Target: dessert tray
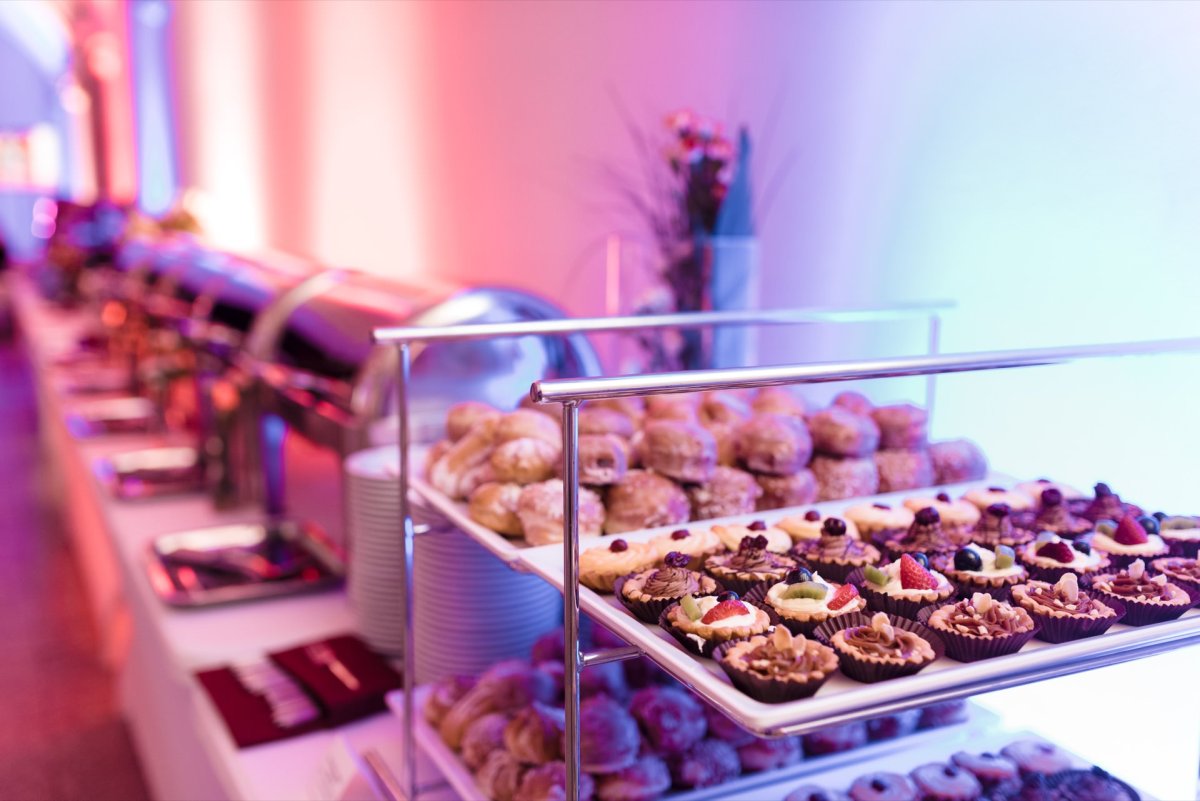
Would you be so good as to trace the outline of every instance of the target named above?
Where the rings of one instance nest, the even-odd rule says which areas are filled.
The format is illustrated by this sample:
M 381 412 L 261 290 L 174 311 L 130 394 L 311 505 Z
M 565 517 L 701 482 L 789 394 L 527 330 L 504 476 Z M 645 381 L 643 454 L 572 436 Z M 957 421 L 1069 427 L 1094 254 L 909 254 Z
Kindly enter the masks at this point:
M 317 526 L 289 521 L 236 524 L 162 535 L 152 542 L 147 553 L 147 571 L 152 588 L 165 604 L 182 607 L 198 607 L 297 594 L 337 586 L 345 574 L 344 559 L 336 547 Z
M 947 755 L 976 742 L 978 734 L 996 728 L 999 717 L 978 705 L 968 705 L 969 715 L 966 722 L 924 730 L 896 738 L 871 743 L 849 751 L 807 758 L 789 767 L 742 775 L 731 781 L 712 787 L 674 792 L 662 797 L 671 801 L 730 801 L 751 798 L 760 799 L 781 798 L 787 793 L 783 788 L 819 780 L 823 773 L 845 767 L 856 776 L 867 770 L 847 767 L 891 756 L 902 763 L 906 761 L 904 755 L 915 749 L 948 747 Z M 423 707 L 433 686 L 427 685 L 415 689 L 414 735 L 418 745 L 463 801 L 491 801 L 477 785 L 471 772 L 457 753 L 445 744 L 435 729 L 426 720 Z M 403 719 L 403 691 L 398 690 L 388 694 L 385 699 L 393 713 Z
M 187 446 L 154 448 L 123 452 L 98 459 L 93 466 L 96 476 L 114 497 L 124 500 L 146 499 L 166 495 L 196 491 L 202 488 L 204 475 L 203 465 L 197 448 Z

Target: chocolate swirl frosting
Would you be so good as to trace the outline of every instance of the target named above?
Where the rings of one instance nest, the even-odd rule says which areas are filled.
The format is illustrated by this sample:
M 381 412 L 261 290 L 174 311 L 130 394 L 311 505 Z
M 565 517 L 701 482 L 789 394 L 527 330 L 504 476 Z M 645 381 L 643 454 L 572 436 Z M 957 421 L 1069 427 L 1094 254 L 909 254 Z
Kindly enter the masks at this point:
M 803 542 L 798 545 L 795 550 L 797 554 L 819 559 L 852 559 L 870 555 L 874 549 L 861 541 L 844 536 L 821 536 L 818 540 Z
M 986 637 L 1001 637 L 1029 629 L 1025 617 L 1010 605 L 989 599 L 982 604 L 977 601 L 978 593 L 975 598 L 961 601 L 948 608 L 945 620 L 950 629 L 960 633 Z
M 732 554 L 725 558 L 722 564 L 729 569 L 742 572 L 749 572 L 776 571 L 782 569 L 790 569 L 794 564 L 791 560 L 766 550 L 755 548 L 747 548 Z
M 1107 591 L 1115 595 L 1140 600 L 1149 600 L 1170 601 L 1174 599 L 1175 595 L 1167 581 L 1156 581 L 1144 573 L 1136 577 L 1128 572 L 1122 572 L 1112 577 L 1105 583 Z
M 843 636 L 847 644 L 867 654 L 881 656 L 898 656 L 907 660 L 921 651 L 921 645 L 924 641 L 916 634 L 899 628 L 864 625 L 846 629 Z
M 782 637 L 777 634 L 770 637 L 755 637 L 751 642 L 752 647 L 739 654 L 738 658 L 743 668 L 750 672 L 765 678 L 782 679 L 801 674 L 828 672 L 835 663 L 823 647 L 802 637 Z
M 939 520 L 934 522 L 926 524 L 919 522 L 914 522 L 909 529 L 906 536 L 899 541 L 907 548 L 918 550 L 931 554 L 938 552 L 953 550 L 954 546 L 949 537 L 944 531 Z
M 700 575 L 686 568 L 676 567 L 664 567 L 656 570 L 647 577 L 641 590 L 647 595 L 657 598 L 677 598 L 690 594 L 695 594 L 701 592 Z
M 1031 582 L 1028 586 L 1028 596 L 1030 600 L 1044 607 L 1073 615 L 1090 616 L 1099 604 L 1085 592 L 1080 591 L 1072 598 L 1070 594 L 1053 585 Z

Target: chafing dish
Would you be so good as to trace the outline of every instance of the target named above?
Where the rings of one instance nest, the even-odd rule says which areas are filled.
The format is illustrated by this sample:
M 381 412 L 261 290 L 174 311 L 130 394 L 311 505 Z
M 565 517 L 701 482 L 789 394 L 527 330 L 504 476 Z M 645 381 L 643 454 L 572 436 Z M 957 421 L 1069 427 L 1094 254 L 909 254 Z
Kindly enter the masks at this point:
M 260 421 L 262 498 L 269 512 L 318 521 L 337 540 L 344 529 L 341 461 L 349 454 L 370 445 L 395 440 L 394 418 L 396 351 L 372 346 L 371 330 L 384 325 L 435 325 L 563 317 L 561 311 L 541 298 L 514 289 L 482 288 L 457 291 L 447 286 L 414 286 L 348 271 L 332 271 L 286 296 L 260 316 L 246 341 L 246 365 L 256 378 L 255 403 Z M 581 334 L 557 339 L 535 338 L 436 344 L 414 353 L 411 389 L 414 439 L 430 441 L 441 435 L 446 407 L 461 400 L 476 399 L 505 408 L 513 408 L 529 383 L 538 377 L 595 375 L 599 372 L 598 360 L 589 342 Z

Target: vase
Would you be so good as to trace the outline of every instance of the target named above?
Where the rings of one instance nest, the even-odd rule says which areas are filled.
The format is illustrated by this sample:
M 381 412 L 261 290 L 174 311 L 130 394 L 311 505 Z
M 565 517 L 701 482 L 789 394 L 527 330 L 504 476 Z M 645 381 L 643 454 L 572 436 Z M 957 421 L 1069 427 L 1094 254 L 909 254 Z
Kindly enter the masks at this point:
M 745 310 L 758 308 L 760 289 L 759 242 L 756 236 L 717 236 L 704 239 L 702 245 L 706 294 L 704 307 L 715 311 Z M 709 341 L 708 365 L 715 368 L 753 366 L 757 360 L 757 327 L 745 325 L 714 327 Z

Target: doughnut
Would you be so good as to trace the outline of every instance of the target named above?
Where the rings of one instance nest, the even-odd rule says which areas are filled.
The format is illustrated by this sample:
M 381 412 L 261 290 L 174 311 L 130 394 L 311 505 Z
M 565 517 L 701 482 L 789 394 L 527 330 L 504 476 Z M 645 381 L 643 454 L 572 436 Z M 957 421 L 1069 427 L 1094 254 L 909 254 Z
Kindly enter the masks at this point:
M 628 469 L 628 444 L 616 434 L 580 435 L 578 447 L 579 469 L 579 482 L 591 486 L 606 486 L 616 483 L 625 475 Z
M 645 466 L 671 478 L 687 483 L 701 483 L 710 479 L 716 467 L 716 444 L 712 435 L 698 424 L 672 420 L 655 420 L 647 423 L 643 430 L 642 461 Z
M 708 392 L 703 394 L 699 407 L 699 422 L 704 425 L 712 424 L 735 425 L 743 421 L 749 415 L 749 410 L 745 403 L 733 392 Z
M 508 751 L 522 763 L 538 765 L 562 759 L 562 739 L 565 723 L 563 710 L 535 703 L 520 710 L 508 723 L 503 734 L 504 744 Z
M 674 760 L 671 765 L 672 777 L 676 786 L 683 788 L 704 788 L 722 784 L 740 775 L 741 766 L 736 749 L 721 740 L 710 739 L 699 742 L 686 753 Z
M 603 774 L 614 773 L 632 765 L 637 759 L 641 743 L 641 738 L 636 721 L 619 703 L 604 695 L 596 695 L 584 700 L 580 705 L 579 717 L 581 766 L 585 772 Z
M 523 526 L 526 542 L 532 545 L 542 545 L 562 541 L 564 522 L 564 486 L 561 479 L 552 479 L 524 487 L 518 500 L 517 513 Z M 580 487 L 578 497 L 578 527 L 580 536 L 599 535 L 605 519 L 604 507 L 598 495 L 585 487 Z
M 561 462 L 561 448 L 542 439 L 524 437 L 500 443 L 492 453 L 490 460 L 497 481 L 514 483 L 524 485 L 546 480 L 554 476 L 556 466 Z
M 504 750 L 495 750 L 490 753 L 479 768 L 475 775 L 475 781 L 484 794 L 494 801 L 519 801 L 518 790 L 526 769 L 517 759 Z
M 757 503 L 758 511 L 807 505 L 816 501 L 818 494 L 818 485 L 814 475 L 810 469 L 803 469 L 791 475 L 781 476 L 757 474 L 755 478 L 763 492 Z
M 467 726 L 462 738 L 461 751 L 463 761 L 471 770 L 477 770 L 484 762 L 492 751 L 504 749 L 504 733 L 510 717 L 503 713 L 489 713 L 473 721 Z
M 860 457 L 869 455 L 877 449 L 879 442 L 879 430 L 872 418 L 855 414 L 837 406 L 833 406 L 809 416 L 808 423 L 814 449 L 819 453 L 835 456 Z
M 755 511 L 757 501 L 764 493 L 752 474 L 730 467 L 718 466 L 708 482 L 688 486 L 687 492 L 691 507 L 691 516 L 693 520 L 704 520 L 749 513 Z
M 860 721 L 821 729 L 802 736 L 802 742 L 805 753 L 812 756 L 836 753 L 855 749 L 866 745 L 869 740 L 865 723 Z
M 843 391 L 834 397 L 831 405 L 837 407 L 841 408 L 861 416 L 869 416 L 874 408 L 873 404 L 870 400 L 860 393 L 852 391 Z
M 707 723 L 701 704 L 691 694 L 680 689 L 665 687 L 650 687 L 637 691 L 632 698 L 629 709 L 655 753 L 665 756 L 671 756 L 684 753 L 703 739 L 707 731 Z
M 652 472 L 641 470 L 632 470 L 608 490 L 607 518 L 604 525 L 606 533 L 618 533 L 648 528 L 687 523 L 690 517 L 690 503 L 684 490 L 665 477 Z
M 988 472 L 987 460 L 981 449 L 970 440 L 961 439 L 932 443 L 929 449 L 934 465 L 936 484 L 950 484 L 984 479 Z
M 517 511 L 518 502 L 523 488 L 515 483 L 504 483 L 488 482 L 477 487 L 470 495 L 468 513 L 471 519 L 505 536 L 520 537 L 524 532 Z
M 501 416 L 496 426 L 495 437 L 497 444 L 511 440 L 529 437 L 543 440 L 550 444 L 561 447 L 562 441 L 561 424 L 547 415 L 525 409 L 519 409 Z
M 933 463 L 928 450 L 879 450 L 874 455 L 879 475 L 879 491 L 883 493 L 914 489 L 932 486 L 935 482 Z
M 451 675 L 438 680 L 429 693 L 424 708 L 424 715 L 428 723 L 436 728 L 442 719 L 452 706 L 476 684 L 477 680 L 474 676 L 465 676 Z
M 436 442 L 430 447 L 426 453 L 424 461 L 424 474 L 427 479 L 429 478 L 432 466 L 448 453 L 455 443 L 448 439 L 444 439 Z
M 534 701 L 551 702 L 554 687 L 551 679 L 520 660 L 511 660 L 493 665 L 468 692 L 463 695 L 444 716 L 439 725 L 439 732 L 444 742 L 453 749 L 459 748 L 468 725 L 479 717 L 492 712 L 510 712 Z
M 463 499 L 480 483 L 470 473 L 486 465 L 490 471 L 490 458 L 495 442 L 495 433 L 500 421 L 484 419 L 450 447 L 438 461 L 432 464 L 429 470 L 429 480 L 435 489 L 454 499 Z
M 879 473 L 873 458 L 842 458 L 818 455 L 813 458 L 810 468 L 816 478 L 818 489 L 818 501 L 837 500 L 876 494 L 879 486 Z
M 870 772 L 862 775 L 854 781 L 849 790 L 849 796 L 854 801 L 893 801 L 905 799 L 918 799 L 923 797 L 917 790 L 915 785 L 907 776 L 889 772 Z
M 743 772 L 748 773 L 779 769 L 799 762 L 802 757 L 800 741 L 798 737 L 785 737 L 774 739 L 759 738 L 748 744 L 738 747 L 737 751 Z
M 757 391 L 750 404 L 753 412 L 761 414 L 774 414 L 802 418 L 806 416 L 808 411 L 803 400 L 791 390 L 785 387 L 763 387 Z
M 795 788 L 785 797 L 783 801 L 851 801 L 850 797 L 843 792 L 809 784 Z
M 614 434 L 627 439 L 633 436 L 636 429 L 633 420 L 626 415 L 614 410 L 605 408 L 596 408 L 590 406 L 580 409 L 578 419 L 579 435 L 600 434 Z
M 982 793 L 983 789 L 977 778 L 968 770 L 954 764 L 932 763 L 918 767 L 910 772 L 910 776 L 920 791 L 923 797 L 941 799 L 977 799 Z
M 646 424 L 653 420 L 672 420 L 695 423 L 699 421 L 699 398 L 694 395 L 673 394 L 669 395 L 650 396 L 646 398 Z
M 645 403 L 641 397 L 622 397 L 618 398 L 602 399 L 589 402 L 586 408 L 593 409 L 609 409 L 620 413 L 626 416 L 636 425 L 640 425 L 646 414 Z
M 880 431 L 880 449 L 891 450 L 917 450 L 926 448 L 928 443 L 928 413 L 923 409 L 911 404 L 899 404 L 888 406 L 878 407 L 870 414 Z
M 565 762 L 557 761 L 531 768 L 524 775 L 516 795 L 522 801 L 561 801 L 566 798 L 565 788 L 567 780 Z M 595 791 L 595 781 L 592 776 L 582 772 L 579 776 L 579 797 L 581 801 L 590 801 Z
M 760 473 L 775 475 L 789 475 L 804 468 L 812 454 L 812 441 L 802 421 L 797 418 L 773 414 L 757 414 L 737 428 L 735 441 L 738 458 L 747 469 Z
M 475 401 L 465 401 L 452 405 L 447 413 L 446 426 L 447 436 L 452 442 L 460 440 L 476 423 L 485 420 L 497 420 L 502 415 L 498 410 L 487 404 Z
M 634 763 L 618 771 L 599 776 L 596 790 L 597 798 L 601 801 L 655 801 L 668 791 L 671 785 L 671 775 L 666 763 L 659 757 L 652 754 L 648 754 L 638 757 Z
M 716 444 L 717 464 L 721 466 L 737 466 L 738 462 L 736 450 L 736 429 L 733 425 L 708 422 L 702 424 L 713 437 Z

